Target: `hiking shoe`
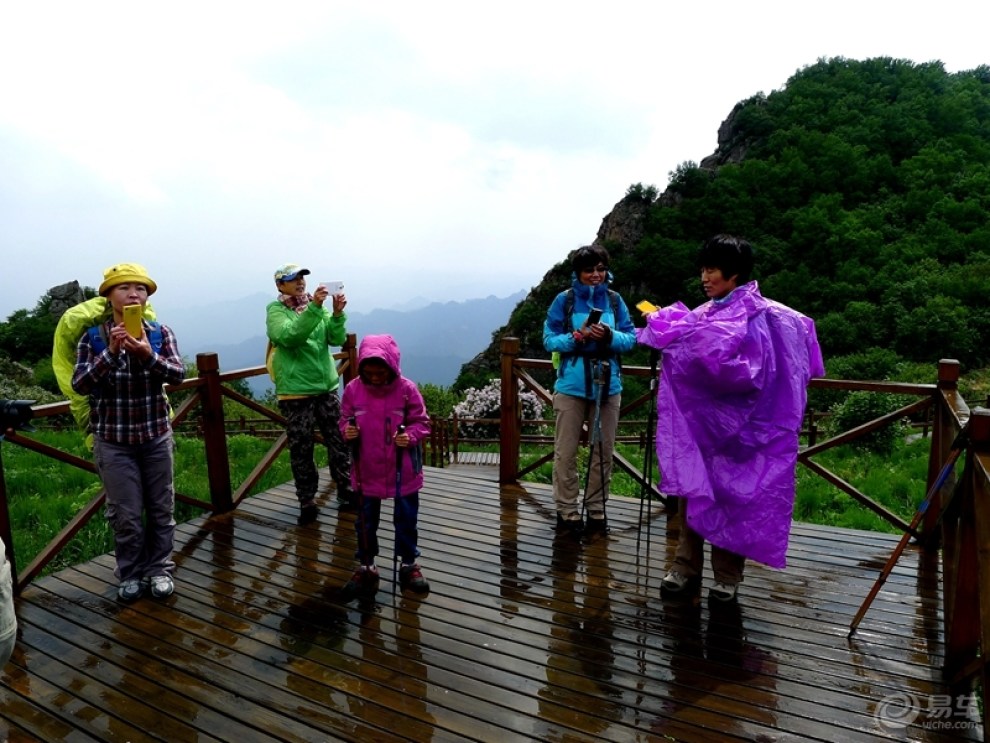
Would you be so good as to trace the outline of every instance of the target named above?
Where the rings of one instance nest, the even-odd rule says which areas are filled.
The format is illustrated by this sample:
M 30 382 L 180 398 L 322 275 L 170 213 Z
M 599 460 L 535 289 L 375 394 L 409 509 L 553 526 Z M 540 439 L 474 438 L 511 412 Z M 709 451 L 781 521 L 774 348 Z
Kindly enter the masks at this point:
M 349 511 L 356 510 L 358 503 L 358 494 L 349 487 L 343 487 L 337 486 L 337 499 L 339 511 Z
M 152 576 L 150 579 L 150 590 L 151 596 L 157 599 L 162 599 L 171 595 L 174 590 L 174 586 L 173 579 L 167 574 Z
M 134 579 L 129 579 L 121 582 L 118 589 L 118 599 L 125 603 L 130 603 L 140 598 L 144 592 L 144 586 L 140 580 Z
M 584 532 L 585 536 L 592 536 L 598 534 L 604 534 L 608 532 L 608 525 L 607 518 L 603 516 L 602 518 L 594 518 L 589 516 L 584 527 Z
M 297 524 L 301 526 L 307 525 L 315 521 L 319 514 L 319 507 L 313 502 L 308 503 L 308 504 L 301 506 L 299 515 L 297 519 Z
M 565 519 L 558 512 L 556 520 L 556 532 L 576 537 L 580 537 L 584 529 L 584 525 L 580 518 L 576 519 Z
M 417 563 L 410 565 L 401 565 L 399 573 L 400 584 L 403 590 L 410 590 L 416 593 L 425 593 L 429 591 L 429 585 L 423 576 L 420 568 Z
M 340 597 L 342 601 L 349 601 L 356 597 L 371 597 L 377 592 L 379 584 L 379 573 L 377 568 L 368 569 L 360 566 L 354 573 L 350 579 L 342 588 L 340 592 Z
M 691 582 L 690 578 L 677 570 L 671 569 L 664 577 L 661 582 L 661 589 L 670 593 L 679 593 L 685 590 Z
M 734 600 L 737 594 L 737 584 L 716 583 L 709 591 L 710 598 L 723 602 L 728 602 Z

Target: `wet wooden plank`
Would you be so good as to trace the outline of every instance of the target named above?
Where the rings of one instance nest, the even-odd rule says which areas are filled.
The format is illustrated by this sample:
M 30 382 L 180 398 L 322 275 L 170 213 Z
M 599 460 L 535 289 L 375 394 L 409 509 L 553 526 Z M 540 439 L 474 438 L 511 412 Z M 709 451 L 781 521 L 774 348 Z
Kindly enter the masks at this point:
M 649 532 L 638 530 L 639 503 L 616 498 L 609 504 L 612 533 L 586 546 L 554 538 L 550 487 L 531 485 L 516 494 L 500 491 L 482 467 L 428 471 L 420 508 L 421 562 L 433 589 L 425 598 L 392 594 L 390 564 L 383 558 L 381 589 L 374 603 L 341 605 L 336 594 L 354 566 L 354 514 L 338 514 L 328 501 L 316 525 L 297 527 L 293 489 L 284 485 L 247 501 L 235 514 L 179 526 L 175 594 L 164 602 L 144 600 L 126 608 L 116 603 L 109 555 L 38 582 L 19 601 L 22 630 L 14 660 L 0 676 L 0 728 L 44 740 L 64 739 L 331 740 L 828 740 L 873 741 L 897 738 L 874 715 L 886 695 L 911 693 L 921 700 L 944 692 L 937 670 L 943 651 L 936 565 L 912 547 L 901 558 L 851 643 L 845 639 L 849 623 L 895 545 L 897 536 L 795 525 L 787 571 L 748 566 L 738 606 L 710 605 L 705 599 L 664 600 L 658 585 L 675 543 L 657 503 L 649 509 Z M 931 741 L 977 739 L 975 729 L 951 734 L 912 726 L 911 739 Z M 380 535 L 383 548 L 392 542 L 387 503 Z

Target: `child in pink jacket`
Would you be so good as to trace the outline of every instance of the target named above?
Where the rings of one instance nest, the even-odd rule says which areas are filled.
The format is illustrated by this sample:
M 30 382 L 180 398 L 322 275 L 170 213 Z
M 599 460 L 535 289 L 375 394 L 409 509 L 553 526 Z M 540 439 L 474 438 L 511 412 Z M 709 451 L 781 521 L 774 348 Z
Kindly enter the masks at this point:
M 415 383 L 401 375 L 399 348 L 391 335 L 369 335 L 362 340 L 358 353 L 358 376 L 345 386 L 341 402 L 340 429 L 352 448 L 352 489 L 360 495 L 356 521 L 358 569 L 341 591 L 341 598 L 346 601 L 356 596 L 371 597 L 378 590 L 379 576 L 374 560 L 380 550 L 377 535 L 383 498 L 394 498 L 393 517 L 395 532 L 395 552 L 401 560 L 399 576 L 402 588 L 425 594 L 429 586 L 416 562 L 419 552 L 417 545 L 419 494 L 423 482 L 421 441 L 430 433 L 429 419 L 422 396 Z

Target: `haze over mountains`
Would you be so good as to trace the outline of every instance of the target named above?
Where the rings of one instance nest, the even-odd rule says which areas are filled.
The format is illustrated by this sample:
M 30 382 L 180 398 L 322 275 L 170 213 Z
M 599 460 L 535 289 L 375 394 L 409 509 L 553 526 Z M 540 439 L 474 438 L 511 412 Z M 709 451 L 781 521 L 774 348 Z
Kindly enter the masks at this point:
M 507 297 L 491 296 L 459 302 L 436 302 L 408 309 L 374 309 L 366 313 L 347 311 L 347 330 L 361 338 L 369 334 L 389 333 L 395 337 L 400 347 L 403 374 L 418 383 L 448 386 L 455 380 L 462 366 L 492 342 L 492 331 L 504 324 L 514 308 L 527 294 L 522 290 Z M 265 309 L 272 298 L 271 294 L 257 293 L 232 302 L 193 306 L 171 306 L 164 301 L 154 303 L 159 317 L 175 331 L 181 352 L 187 358 L 194 359 L 197 353 L 212 351 L 218 353 L 222 370 L 226 371 L 263 364 L 266 346 L 265 325 Z M 269 386 L 267 377 L 260 377 L 251 384 L 257 394 Z

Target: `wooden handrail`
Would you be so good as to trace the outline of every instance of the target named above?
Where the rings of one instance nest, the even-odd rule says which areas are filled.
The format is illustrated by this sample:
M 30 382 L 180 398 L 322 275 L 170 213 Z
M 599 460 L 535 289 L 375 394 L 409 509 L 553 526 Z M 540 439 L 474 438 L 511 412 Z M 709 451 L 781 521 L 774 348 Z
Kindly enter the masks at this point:
M 211 501 L 207 504 L 176 492 L 176 498 L 213 512 L 224 512 L 233 509 L 269 468 L 285 445 L 284 435 L 279 438 L 235 492 L 232 488 L 223 399 L 229 398 L 284 423 L 282 417 L 224 386 L 232 381 L 268 374 L 265 365 L 220 373 L 219 359 L 216 353 L 197 354 L 197 377 L 165 387 L 168 394 L 188 391 L 193 393 L 174 411 L 173 424 L 180 425 L 198 406 L 201 412 L 203 437 Z M 17 595 L 52 561 L 65 546 L 99 511 L 105 497 L 102 491 L 94 498 L 44 547 L 23 572 L 17 572 L 17 558 L 10 521 L 2 453 L 0 448 L 0 535 L 3 539 L 14 580 L 14 591 Z M 5 440 L 90 472 L 96 472 L 93 463 L 44 444 L 15 431 L 8 431 Z M 357 371 L 357 343 L 355 334 L 349 334 L 340 352 L 333 354 L 343 386 L 353 378 Z M 34 420 L 70 415 L 69 402 L 59 402 L 31 407 Z
M 981 408 L 972 412 L 958 391 L 959 363 L 947 358 L 939 362 L 937 384 L 923 384 L 854 380 L 811 379 L 810 388 L 846 391 L 860 391 L 917 396 L 921 399 L 822 442 L 814 442 L 798 455 L 801 463 L 905 531 L 910 526 L 810 458 L 838 444 L 848 443 L 908 415 L 931 410 L 933 415 L 926 493 L 937 478 L 959 432 L 969 421 L 971 445 L 958 486 L 951 477 L 930 503 L 921 532 L 915 535 L 932 551 L 941 537 L 943 561 L 944 633 L 947 647 L 942 671 L 960 694 L 966 693 L 975 682 L 990 690 L 990 501 L 990 411 Z M 514 411 L 516 403 L 508 397 L 508 391 L 518 392 L 520 381 L 533 389 L 532 378 L 524 369 L 545 368 L 546 362 L 520 358 L 518 339 L 502 338 L 501 382 L 503 391 L 500 482 L 505 485 L 515 483 L 521 474 L 518 469 L 521 423 Z M 623 366 L 623 374 L 640 375 L 651 373 L 644 367 Z M 983 729 L 990 729 L 990 705 L 984 704 Z M 621 411 L 626 413 L 649 398 L 642 396 Z M 634 469 L 627 461 L 623 468 Z

